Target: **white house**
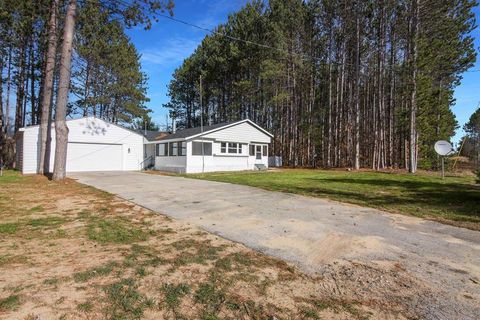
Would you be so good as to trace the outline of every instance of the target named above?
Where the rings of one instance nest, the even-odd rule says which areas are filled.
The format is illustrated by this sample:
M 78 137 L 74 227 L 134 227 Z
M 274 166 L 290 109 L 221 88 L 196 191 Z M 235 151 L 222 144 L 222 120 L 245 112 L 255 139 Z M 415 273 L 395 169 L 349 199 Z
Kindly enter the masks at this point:
M 87 117 L 66 121 L 69 131 L 68 138 L 66 172 L 99 171 L 126 171 L 141 170 L 145 155 L 143 144 L 147 141 L 142 134 L 94 117 Z M 39 125 L 21 128 L 16 137 L 16 158 L 17 168 L 25 174 L 37 173 L 39 168 L 39 144 L 40 138 Z M 55 131 L 54 124 L 52 124 L 51 131 L 50 171 L 53 171 L 55 144 Z
M 153 132 L 137 132 L 109 122 L 93 117 L 87 117 L 66 121 L 69 131 L 68 138 L 66 172 L 99 171 L 130 171 L 141 170 L 147 167 L 153 167 L 158 170 L 186 173 L 221 171 L 264 169 L 268 167 L 268 145 L 271 141 L 272 135 L 251 121 L 245 120 L 230 123 L 208 126 L 203 128 L 190 128 L 173 133 Z M 37 173 L 39 169 L 39 144 L 40 139 L 39 126 L 31 126 L 20 129 L 16 136 L 17 160 L 17 168 L 25 174 Z M 51 132 L 50 172 L 53 170 L 55 147 L 55 129 L 52 123 Z
M 147 142 L 150 146 L 149 154 L 155 152 L 155 170 L 170 171 L 182 173 L 192 173 L 222 171 L 231 171 L 264 169 L 268 168 L 268 147 L 273 136 L 268 132 L 250 120 L 246 119 L 240 121 L 203 127 L 203 132 L 201 127 L 187 129 L 163 136 L 156 140 Z

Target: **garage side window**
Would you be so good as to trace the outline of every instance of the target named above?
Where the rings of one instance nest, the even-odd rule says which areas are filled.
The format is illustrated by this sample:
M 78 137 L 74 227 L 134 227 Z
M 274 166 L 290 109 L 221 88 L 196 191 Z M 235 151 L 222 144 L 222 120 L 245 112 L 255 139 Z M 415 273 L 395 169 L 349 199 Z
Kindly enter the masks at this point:
M 192 142 L 192 155 L 202 155 L 202 142 Z M 212 155 L 212 143 L 208 142 L 203 142 L 203 155 L 210 156 Z
M 168 151 L 167 144 L 165 143 L 159 143 L 161 144 L 156 144 L 156 155 L 159 156 L 168 156 Z
M 255 145 L 251 144 L 249 146 L 249 155 L 251 156 L 255 156 Z
M 268 154 L 268 148 L 265 144 L 263 147 L 263 155 L 265 158 Z

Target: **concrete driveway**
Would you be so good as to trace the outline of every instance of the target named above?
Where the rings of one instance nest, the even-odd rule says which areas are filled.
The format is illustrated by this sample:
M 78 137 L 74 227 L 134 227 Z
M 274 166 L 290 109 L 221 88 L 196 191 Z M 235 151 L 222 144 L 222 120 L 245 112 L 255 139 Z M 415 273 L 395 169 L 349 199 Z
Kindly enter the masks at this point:
M 386 213 L 373 209 L 343 204 L 326 200 L 263 190 L 245 186 L 136 172 L 113 172 L 109 173 L 85 173 L 71 175 L 80 182 L 107 191 L 152 210 L 202 227 L 207 230 L 250 247 L 294 263 L 307 272 L 321 274 L 323 266 L 340 261 L 353 261 L 368 264 L 397 263 L 408 272 L 429 286 L 438 298 L 435 308 L 434 317 L 443 318 L 473 319 L 480 314 L 480 232 L 450 226 L 418 218 Z

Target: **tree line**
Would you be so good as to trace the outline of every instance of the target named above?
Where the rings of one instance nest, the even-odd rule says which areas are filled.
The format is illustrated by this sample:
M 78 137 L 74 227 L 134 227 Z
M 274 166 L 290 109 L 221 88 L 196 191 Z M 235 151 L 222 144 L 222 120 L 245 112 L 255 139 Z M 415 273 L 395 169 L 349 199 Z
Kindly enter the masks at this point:
M 47 173 L 49 167 L 50 137 L 48 128 L 55 122 L 56 143 L 53 179 L 63 179 L 65 175 L 68 129 L 65 123 L 67 117 L 93 115 L 111 122 L 128 124 L 148 117 L 146 90 L 146 76 L 141 69 L 139 54 L 125 32 L 126 28 L 142 24 L 148 30 L 158 11 L 167 11 L 172 14 L 173 2 L 168 0 L 14 0 L 0 0 L 0 165 L 13 165 L 14 144 L 12 136 L 23 126 L 40 124 L 40 173 Z
M 175 71 L 168 87 L 170 100 L 165 106 L 181 127 L 199 126 L 201 112 L 206 122 L 211 124 L 249 118 L 274 134 L 271 154 L 283 156 L 283 163 L 288 166 L 359 167 L 378 169 L 403 167 L 414 173 L 418 167 L 433 168 L 438 160 L 433 149 L 435 140 L 451 138 L 458 125 L 452 110 L 454 88 L 460 83 L 462 73 L 474 64 L 476 55 L 470 32 L 476 27 L 473 9 L 477 4 L 475 0 L 309 0 L 253 1 L 229 17 L 227 22 L 216 27 L 213 33 L 206 36 L 192 55 Z M 199 81 L 202 74 L 202 105 L 200 103 Z

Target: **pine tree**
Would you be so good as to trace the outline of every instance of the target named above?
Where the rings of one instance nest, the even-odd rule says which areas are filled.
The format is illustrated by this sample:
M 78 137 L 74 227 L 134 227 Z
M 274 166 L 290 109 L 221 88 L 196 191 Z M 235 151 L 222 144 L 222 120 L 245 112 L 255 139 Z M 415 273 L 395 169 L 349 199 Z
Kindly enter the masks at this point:
M 275 136 L 270 153 L 283 156 L 283 164 L 291 166 L 366 167 L 377 169 L 392 168 L 405 168 L 415 173 L 417 167 L 432 168 L 438 162 L 433 150 L 434 140 L 451 138 L 458 124 L 451 110 L 454 89 L 459 83 L 462 73 L 473 65 L 476 57 L 470 33 L 476 25 L 472 9 L 476 4 L 474 0 L 450 1 L 446 0 L 368 1 L 316 0 L 305 2 L 293 0 L 272 0 L 267 3 L 254 1 L 232 15 L 225 24 L 217 26 L 215 34 L 206 36 L 194 53 L 176 70 L 169 86 L 170 102 L 165 105 L 183 126 L 190 127 L 198 125 L 198 78 L 202 73 L 203 79 L 206 118 L 213 123 L 249 118 L 271 131 Z

